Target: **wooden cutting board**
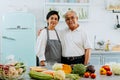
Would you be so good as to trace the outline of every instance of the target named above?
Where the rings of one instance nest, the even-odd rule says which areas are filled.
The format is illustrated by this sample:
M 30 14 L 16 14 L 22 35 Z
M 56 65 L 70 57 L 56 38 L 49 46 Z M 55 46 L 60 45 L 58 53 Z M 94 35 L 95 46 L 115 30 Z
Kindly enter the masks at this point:
M 112 51 L 120 51 L 120 45 L 116 45 L 112 47 Z

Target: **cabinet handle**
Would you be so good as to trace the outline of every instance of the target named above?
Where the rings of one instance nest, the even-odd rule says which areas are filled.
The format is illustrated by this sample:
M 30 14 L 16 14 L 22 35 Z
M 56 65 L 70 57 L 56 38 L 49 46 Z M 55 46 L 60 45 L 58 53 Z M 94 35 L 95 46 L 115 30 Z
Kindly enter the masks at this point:
M 5 36 L 2 36 L 2 38 L 10 40 L 16 40 L 13 38 Z

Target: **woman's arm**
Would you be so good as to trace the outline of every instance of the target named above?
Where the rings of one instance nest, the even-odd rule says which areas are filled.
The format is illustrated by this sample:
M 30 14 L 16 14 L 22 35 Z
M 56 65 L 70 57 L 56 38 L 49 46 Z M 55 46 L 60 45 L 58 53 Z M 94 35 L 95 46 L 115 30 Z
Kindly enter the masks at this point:
M 39 59 L 40 65 L 42 65 L 41 62 L 42 60 L 42 62 L 45 61 L 45 53 L 44 55 L 46 46 L 47 38 L 47 34 L 45 29 L 43 30 L 42 30 L 40 35 L 37 37 L 36 48 L 36 52 Z M 44 65 L 44 64 L 43 63 L 43 65 Z

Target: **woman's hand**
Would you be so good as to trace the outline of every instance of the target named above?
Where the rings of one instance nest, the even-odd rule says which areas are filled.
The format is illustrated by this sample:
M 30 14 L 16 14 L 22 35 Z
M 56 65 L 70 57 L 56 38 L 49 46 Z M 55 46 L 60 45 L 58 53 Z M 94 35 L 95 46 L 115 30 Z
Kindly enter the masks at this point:
M 40 61 L 40 66 L 45 66 L 45 61 L 43 60 L 44 61 Z

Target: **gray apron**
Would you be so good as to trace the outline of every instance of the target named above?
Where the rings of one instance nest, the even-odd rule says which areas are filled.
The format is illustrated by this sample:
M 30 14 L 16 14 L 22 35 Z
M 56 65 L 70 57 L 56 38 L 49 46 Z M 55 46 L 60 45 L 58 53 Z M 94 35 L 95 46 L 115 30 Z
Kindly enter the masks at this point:
M 62 48 L 60 40 L 56 30 L 55 30 L 58 40 L 50 40 L 49 37 L 49 32 L 47 28 L 46 27 L 47 33 L 47 42 L 45 52 L 45 57 L 47 62 L 56 62 L 61 63 L 61 62 Z

